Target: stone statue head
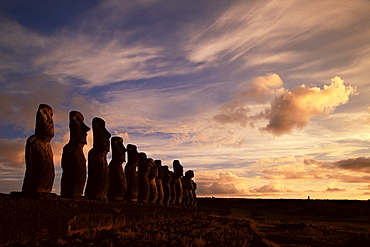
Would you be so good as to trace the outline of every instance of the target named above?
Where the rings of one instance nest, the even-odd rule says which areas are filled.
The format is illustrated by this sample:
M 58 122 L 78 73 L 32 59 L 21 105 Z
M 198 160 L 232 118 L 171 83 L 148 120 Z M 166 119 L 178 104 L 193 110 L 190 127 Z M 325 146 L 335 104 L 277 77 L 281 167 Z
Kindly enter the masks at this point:
M 44 104 L 40 104 L 36 115 L 36 120 L 35 135 L 41 137 L 50 137 L 50 138 L 54 137 L 54 129 L 53 116 L 53 112 L 52 108 L 48 105 Z
M 173 161 L 174 177 L 177 178 L 182 177 L 183 175 L 183 166 L 181 165 L 179 160 L 175 160 Z
M 123 144 L 123 139 L 120 137 L 113 137 L 111 138 L 112 154 L 112 159 L 117 159 L 123 162 L 127 161 L 126 160 L 125 158 L 126 150 L 126 149 Z
M 137 148 L 136 145 L 130 144 L 128 144 L 127 147 L 127 151 L 130 152 L 137 152 Z
M 154 161 L 153 159 L 149 158 L 148 161 L 150 165 L 150 176 L 153 177 L 158 177 L 159 169 L 157 165 Z
M 109 137 L 110 139 L 111 135 L 106 129 L 105 126 L 105 122 L 103 119 L 96 117 L 95 117 L 92 122 L 93 134 L 93 147 L 99 150 L 103 150 L 109 152 L 110 148 L 109 141 Z
M 158 171 L 158 175 L 157 178 L 161 179 L 163 176 L 162 165 L 162 161 L 160 160 L 155 160 L 154 162 L 157 167 Z
M 170 180 L 169 175 L 169 171 L 170 173 L 168 166 L 161 166 L 162 176 L 163 176 L 163 180 L 168 181 Z
M 87 133 L 90 129 L 84 122 L 84 118 L 82 114 L 80 112 L 76 111 L 71 111 L 69 115 L 69 120 L 70 120 L 69 124 L 70 132 L 70 141 L 76 143 L 80 143 L 87 144 L 87 139 L 86 141 Z
M 194 177 L 194 171 L 193 170 L 189 170 L 185 172 L 185 177 L 189 178 L 190 179 Z
M 143 172 L 150 172 L 150 166 L 149 159 L 147 157 L 146 153 L 142 152 L 140 152 L 139 155 L 139 167 L 142 173 Z

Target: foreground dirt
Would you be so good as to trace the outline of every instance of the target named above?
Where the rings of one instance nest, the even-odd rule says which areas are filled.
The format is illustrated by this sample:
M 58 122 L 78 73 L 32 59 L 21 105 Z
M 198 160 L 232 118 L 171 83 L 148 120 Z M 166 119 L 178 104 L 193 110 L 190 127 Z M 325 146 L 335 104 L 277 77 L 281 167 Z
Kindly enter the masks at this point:
M 370 201 L 310 200 L 277 200 L 243 199 L 203 199 L 200 203 L 203 207 L 212 208 L 224 216 L 250 219 L 255 230 L 261 237 L 269 240 L 279 246 L 357 246 L 370 246 Z
M 76 235 L 65 238 L 52 239 L 47 241 L 42 241 L 38 240 L 27 243 L 27 245 L 15 244 L 9 246 L 76 246 L 81 247 L 96 246 L 103 247 L 130 246 L 134 247 L 167 246 L 185 247 L 192 246 L 210 246 L 214 247 L 219 246 L 234 246 L 238 247 L 251 246 L 275 246 L 268 241 L 262 238 L 251 228 L 249 220 L 245 220 L 222 217 L 209 217 L 205 219 L 181 220 L 142 225 L 134 227 L 103 231 L 89 235 Z
M 42 200 L 14 198 L 7 196 L 0 196 L 0 213 L 1 219 L 15 219 L 20 216 L 29 217 L 38 217 L 42 215 L 66 215 L 71 216 L 82 213 L 114 212 L 118 210 L 132 211 L 141 210 L 156 211 L 160 210 L 177 211 L 199 210 L 209 212 L 213 212 L 206 217 L 201 218 L 160 221 L 149 224 L 141 224 L 136 226 L 67 236 L 61 236 L 46 240 L 36 239 L 25 244 L 13 244 L 9 246 L 143 246 L 248 246 L 363 246 L 370 246 L 370 201 L 281 200 L 236 199 L 198 198 L 198 208 L 163 207 L 152 205 L 129 205 L 122 203 L 105 203 L 57 199 L 49 200 Z

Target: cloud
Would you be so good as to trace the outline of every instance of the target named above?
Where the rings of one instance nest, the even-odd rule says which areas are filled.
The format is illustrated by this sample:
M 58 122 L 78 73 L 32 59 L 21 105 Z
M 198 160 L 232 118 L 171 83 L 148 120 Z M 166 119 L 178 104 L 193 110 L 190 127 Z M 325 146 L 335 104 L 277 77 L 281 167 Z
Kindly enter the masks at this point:
M 236 1 L 225 11 L 216 16 L 212 22 L 207 26 L 195 24 L 187 36 L 191 37 L 186 47 L 189 50 L 188 57 L 191 61 L 213 63 L 225 58 L 229 61 L 234 61 L 239 58 L 243 58 L 247 67 L 254 63 L 254 54 L 267 54 L 273 58 L 275 51 L 295 57 L 291 52 L 285 52 L 285 50 L 290 50 L 296 53 L 296 47 L 307 41 L 317 42 L 318 36 L 327 33 L 345 29 L 353 25 L 357 21 L 361 24 L 360 20 L 366 18 L 368 6 L 366 1 L 358 1 L 354 4 L 349 4 L 344 0 L 339 6 L 337 1 L 312 1 L 308 2 L 296 1 L 290 1 L 286 5 L 275 1 Z M 273 61 L 278 63 L 293 62 L 282 57 Z M 268 60 L 268 55 L 263 61 Z M 329 41 L 324 40 L 325 43 Z
M 286 186 L 280 185 L 282 184 L 278 182 L 275 182 L 268 184 L 258 188 L 250 188 L 250 192 L 253 193 L 274 193 L 289 192 L 293 192 L 292 188 Z
M 0 47 L 3 49 L 0 49 L 0 69 L 2 72 L 0 77 L 0 81 L 7 79 L 7 74 L 23 72 L 21 73 L 27 73 L 31 72 L 35 69 L 32 61 L 34 56 L 38 56 L 44 46 L 47 44 L 48 40 L 47 36 L 45 36 L 37 32 L 30 30 L 14 21 L 9 20 L 4 18 L 0 18 L 0 30 L 1 34 L 0 39 Z
M 40 103 L 44 103 L 49 105 L 52 107 L 54 114 L 54 124 L 58 127 L 68 126 L 68 112 L 72 110 L 77 110 L 82 112 L 85 116 L 99 114 L 97 107 L 100 103 L 90 98 L 82 95 L 75 92 L 70 88 L 62 84 L 54 78 L 44 74 L 36 76 L 26 77 L 21 80 L 12 81 L 9 85 L 0 89 L 0 124 L 14 126 L 25 133 L 30 134 L 34 128 L 36 112 Z
M 368 157 L 357 157 L 355 158 L 350 158 L 348 159 L 331 162 L 327 162 L 319 161 L 314 159 L 308 158 L 304 160 L 304 163 L 308 165 L 313 164 L 320 165 L 318 166 L 335 169 L 336 168 L 358 172 L 361 172 L 370 173 L 370 158 Z
M 350 85 L 348 86 L 344 85 L 344 81 L 339 77 L 334 77 L 330 85 L 324 85 L 323 89 L 316 87 L 308 87 L 305 85 L 298 86 L 289 91 L 282 87 L 283 82 L 277 74 L 267 74 L 266 76 L 256 78 L 250 83 L 249 88 L 236 95 L 234 99 L 223 104 L 220 108 L 220 112 L 212 118 L 217 122 L 223 124 L 238 124 L 242 126 L 250 125 L 253 127 L 256 121 L 267 119 L 269 121 L 266 127 L 259 128 L 261 131 L 270 133 L 275 136 L 279 136 L 290 133 L 295 129 L 301 129 L 307 126 L 311 118 L 320 115 L 326 115 L 333 112 L 338 106 L 347 103 L 350 95 L 356 94 L 356 89 Z M 276 96 L 270 103 L 270 107 L 267 107 L 258 113 L 253 114 L 251 106 L 247 105 L 247 101 L 265 102 L 270 96 Z
M 248 113 L 251 112 L 251 108 L 245 104 L 248 102 L 255 101 L 259 103 L 265 103 L 269 97 L 283 93 L 285 91 L 282 87 L 283 82 L 280 77 L 276 74 L 268 74 L 261 77 L 257 77 L 249 83 L 247 89 L 237 94 L 234 99 L 223 104 L 220 108 L 220 112 L 212 118 L 220 123 L 224 124 L 231 123 L 236 123 L 245 126 L 249 122 L 258 118 L 258 115 L 248 116 Z
M 238 172 L 214 172 L 208 170 L 204 171 L 195 171 L 195 178 L 198 185 L 198 194 L 201 195 L 207 196 L 219 194 L 222 194 L 226 196 L 244 196 L 248 194 L 247 184 L 249 183 L 248 179 L 238 176 Z
M 295 179 L 293 180 L 302 179 L 325 179 L 325 173 L 322 169 L 314 167 L 301 164 L 287 164 L 289 165 L 285 165 L 275 166 L 271 168 L 263 169 L 262 172 L 264 175 L 263 177 L 267 179 Z
M 0 166 L 10 168 L 16 169 L 23 168 L 24 166 L 24 158 L 25 140 L 21 138 L 11 139 L 5 139 L 1 138 L 0 141 L 0 147 L 1 145 L 0 154 Z
M 77 18 L 69 25 L 58 27 L 54 33 L 46 35 L 33 30 L 21 25 L 15 21 L 9 20 L 4 18 L 0 19 L 0 29 L 2 34 L 0 38 L 0 47 L 5 48 L 0 51 L 1 59 L 0 64 L 0 69 L 9 73 L 26 73 L 35 71 L 53 76 L 70 85 L 79 81 L 80 87 L 89 88 L 123 81 L 145 79 L 163 76 L 178 75 L 186 73 L 191 73 L 197 70 L 198 65 L 190 63 L 175 50 L 165 45 L 168 35 L 153 36 L 155 31 L 164 23 L 155 21 L 150 24 L 150 28 L 144 27 L 133 28 L 131 22 L 137 18 L 147 21 L 141 13 L 157 3 L 128 3 L 120 6 L 114 1 L 104 1 Z
M 351 158 L 343 160 L 335 161 L 320 161 L 310 158 L 304 158 L 304 164 L 310 167 L 319 172 L 319 178 L 327 180 L 338 180 L 342 182 L 349 183 L 370 183 L 370 176 L 367 174 L 370 173 L 369 164 L 370 158 L 360 157 L 355 158 Z
M 213 195 L 222 194 L 226 195 L 239 194 L 245 192 L 242 190 L 237 188 L 235 184 L 231 183 L 224 183 L 214 182 L 210 184 L 211 185 L 204 183 L 199 183 L 198 187 L 199 189 L 198 194 L 209 195 Z
M 345 188 L 341 189 L 339 188 L 335 188 L 327 187 L 327 189 L 323 192 L 341 192 L 347 190 Z
M 290 133 L 294 129 L 300 129 L 305 128 L 311 118 L 315 116 L 328 114 L 334 111 L 337 106 L 348 103 L 349 96 L 355 94 L 355 88 L 351 86 L 345 86 L 343 80 L 338 77 L 334 77 L 330 85 L 324 85 L 323 89 L 316 87 L 310 88 L 304 85 L 295 88 L 275 98 L 271 103 L 271 107 L 266 116 L 269 120 L 269 122 L 266 127 L 261 128 L 262 131 L 265 131 L 277 136 Z
M 259 164 L 263 164 L 280 163 L 291 163 L 295 164 L 297 162 L 297 158 L 294 156 L 284 156 L 286 157 L 273 158 L 269 158 L 265 157 L 256 161 Z
M 370 190 L 370 184 L 368 185 L 366 185 L 365 187 L 357 188 L 360 190 Z
M 346 160 L 342 160 L 334 162 L 333 161 L 333 165 L 338 167 L 339 168 L 343 169 L 347 169 L 355 171 L 360 171 L 368 173 L 370 173 L 370 158 L 362 157 L 358 157 L 356 158 L 351 158 Z

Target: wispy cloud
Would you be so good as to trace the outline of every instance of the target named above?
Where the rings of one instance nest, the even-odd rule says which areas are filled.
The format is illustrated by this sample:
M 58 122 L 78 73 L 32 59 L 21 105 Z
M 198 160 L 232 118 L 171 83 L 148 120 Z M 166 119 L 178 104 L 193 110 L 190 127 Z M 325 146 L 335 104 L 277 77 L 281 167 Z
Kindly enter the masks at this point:
M 337 1 L 317 1 L 303 2 L 293 1 L 284 2 L 284 4 L 274 1 L 264 1 L 257 4 L 253 1 L 248 1 L 236 2 L 226 11 L 216 18 L 214 22 L 206 28 L 198 28 L 194 27 L 188 47 L 189 51 L 188 59 L 198 62 L 212 62 L 226 57 L 230 60 L 234 60 L 241 57 L 248 61 L 251 53 L 276 50 L 289 49 L 293 51 L 302 43 L 308 40 L 314 41 L 320 33 L 321 36 L 324 32 L 342 30 L 347 28 L 366 16 L 367 1 L 358 1 L 354 4 L 349 5 L 344 0 L 340 6 Z M 285 62 L 281 59 L 276 62 Z M 338 6 L 333 9 L 333 5 Z M 253 56 L 250 60 L 253 62 Z M 292 62 L 287 59 L 286 62 Z
M 55 128 L 68 126 L 68 112 L 73 109 L 78 110 L 88 115 L 92 115 L 97 114 L 97 109 L 93 108 L 100 104 L 90 97 L 79 94 L 75 92 L 68 87 L 62 84 L 56 79 L 47 75 L 42 74 L 36 76 L 26 77 L 20 80 L 15 80 L 5 87 L 0 89 L 0 114 L 1 118 L 0 123 L 13 126 L 23 131 L 27 135 L 31 133 L 35 125 L 35 116 L 39 104 L 44 103 L 50 105 L 53 109 L 56 127 Z

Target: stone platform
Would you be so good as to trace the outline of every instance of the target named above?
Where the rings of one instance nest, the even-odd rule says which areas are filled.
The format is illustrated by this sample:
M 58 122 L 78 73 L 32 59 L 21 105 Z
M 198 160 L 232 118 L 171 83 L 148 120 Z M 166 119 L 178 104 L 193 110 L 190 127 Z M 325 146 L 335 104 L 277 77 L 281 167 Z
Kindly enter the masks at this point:
M 5 194 L 0 194 L 0 246 L 4 246 L 14 243 L 26 243 L 33 240 L 44 240 L 77 234 L 86 234 L 98 231 L 116 229 L 124 227 L 133 227 L 137 225 L 158 222 L 201 217 L 205 217 L 211 213 L 200 209 L 183 207 L 139 204 L 130 204 L 122 202 L 107 202 L 91 201 L 81 198 L 73 200 L 56 197 L 47 197 L 36 199 L 24 198 L 17 196 Z

